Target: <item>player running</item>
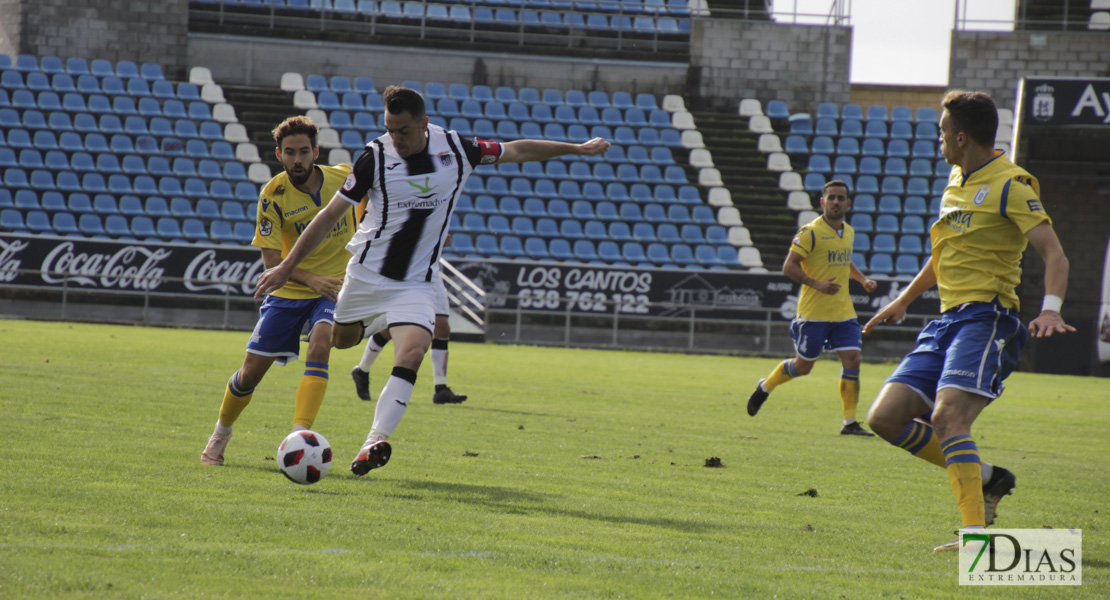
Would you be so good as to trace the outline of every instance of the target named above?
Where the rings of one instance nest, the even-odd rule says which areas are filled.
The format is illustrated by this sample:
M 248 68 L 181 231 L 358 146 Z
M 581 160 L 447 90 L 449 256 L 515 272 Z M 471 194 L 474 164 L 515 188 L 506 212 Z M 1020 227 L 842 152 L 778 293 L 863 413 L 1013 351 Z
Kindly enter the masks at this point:
M 1045 263 L 1045 295 L 1040 314 L 1028 326 L 1036 338 L 1076 330 L 1065 323 L 1059 311 L 1066 293 L 1069 264 L 1040 200 L 1038 180 L 993 149 L 998 117 L 993 98 L 982 92 L 952 91 L 945 96 L 940 122 L 942 153 L 951 170 L 938 221 L 931 228 L 932 255 L 925 266 L 895 300 L 877 313 L 863 328 L 867 334 L 880 324 L 900 322 L 911 302 L 934 285 L 938 286 L 942 315 L 926 325 L 917 338 L 917 344 L 888 379 L 871 408 L 867 423 L 884 439 L 918 457 L 946 469 L 960 510 L 963 531 L 981 529 L 994 522 L 999 501 L 1017 486 L 1012 472 L 982 461 L 970 428 L 982 411 L 1004 391 L 1003 381 L 1014 369 L 1028 333 L 1018 318 L 1019 299 L 1015 289 L 1020 281 L 1022 253 L 1030 242 Z M 959 550 L 959 540 L 936 547 L 934 551 Z
M 861 362 L 861 330 L 848 289 L 848 278 L 856 280 L 870 293 L 876 289 L 877 283 L 863 274 L 851 260 L 855 232 L 844 220 L 851 207 L 850 191 L 843 180 L 831 180 L 823 186 L 821 201 L 823 215 L 800 228 L 793 241 L 783 267 L 783 274 L 802 285 L 796 318 L 791 323 L 790 331 L 796 350 L 796 356 L 779 364 L 768 377 L 760 380 L 747 405 L 749 416 L 755 416 L 776 387 L 798 377 L 808 375 L 824 350 L 836 351 L 841 361 L 842 367 L 839 388 L 842 404 L 843 421 L 840 431 L 842 435 L 874 436 L 855 421 L 860 390 L 859 377 Z
M 319 247 L 291 272 L 287 281 L 269 291 L 260 309 L 259 319 L 250 338 L 242 367 L 232 375 L 227 385 L 215 430 L 201 456 L 202 465 L 223 465 L 225 449 L 231 437 L 233 425 L 251 400 L 255 389 L 273 363 L 284 365 L 298 358 L 301 331 L 307 321 L 309 331 L 305 371 L 296 393 L 293 430 L 311 429 L 326 392 L 336 295 L 339 291 L 345 266 L 351 256 L 345 247 L 357 228 L 358 203 L 354 202 L 337 216 Z M 350 165 L 318 166 L 317 126 L 307 117 L 295 115 L 274 128 L 275 152 L 284 169 L 263 188 L 257 207 L 255 238 L 251 243 L 260 249 L 265 267 L 274 267 L 291 250 L 306 227 L 325 207 L 324 199 L 329 199 L 339 190 L 350 171 Z

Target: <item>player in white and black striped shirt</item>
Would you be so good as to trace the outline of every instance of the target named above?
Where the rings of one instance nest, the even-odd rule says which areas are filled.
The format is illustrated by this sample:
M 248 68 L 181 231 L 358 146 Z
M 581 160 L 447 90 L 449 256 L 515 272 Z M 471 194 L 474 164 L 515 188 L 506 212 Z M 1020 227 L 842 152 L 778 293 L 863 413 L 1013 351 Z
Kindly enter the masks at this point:
M 414 90 L 390 85 L 383 94 L 386 134 L 368 143 L 344 185 L 307 228 L 282 263 L 264 273 L 257 283 L 259 296 L 283 285 L 296 265 L 328 235 L 340 216 L 365 195 L 370 195 L 366 215 L 348 247 L 352 254 L 336 307 L 332 341 L 336 348 L 354 347 L 365 336 L 388 327 L 396 346 L 393 373 L 381 392 L 369 436 L 350 468 L 358 476 L 385 465 L 392 452 L 387 440 L 399 422 L 412 395 L 417 372 L 432 339 L 435 309 L 434 278 L 439 276 L 439 260 L 453 210 L 473 167 L 479 164 L 538 161 L 569 154 L 598 155 L 609 149 L 609 142 L 600 138 L 577 144 L 539 140 L 519 140 L 505 143 L 463 138 L 457 133 L 429 124 L 422 96 Z

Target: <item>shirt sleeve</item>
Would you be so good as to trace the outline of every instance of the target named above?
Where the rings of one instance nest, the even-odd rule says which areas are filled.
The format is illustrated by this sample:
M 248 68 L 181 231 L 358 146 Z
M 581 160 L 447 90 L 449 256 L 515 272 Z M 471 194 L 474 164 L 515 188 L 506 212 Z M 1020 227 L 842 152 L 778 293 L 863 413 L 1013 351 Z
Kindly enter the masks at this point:
M 260 197 L 257 207 L 255 236 L 252 242 L 255 247 L 281 250 L 283 246 L 281 231 L 283 220 L 282 208 L 274 201 L 267 197 L 269 189 L 265 189 Z
M 377 144 L 368 144 L 356 161 L 354 166 L 344 182 L 338 193 L 350 203 L 358 205 L 374 185 L 376 166 L 376 154 Z
M 1017 225 L 1024 234 L 1044 221 L 1052 222 L 1040 202 L 1039 193 L 1039 185 L 1036 179 L 1030 176 L 1018 176 L 1009 180 L 1005 185 L 1003 192 L 1003 204 L 1005 211 L 1004 216 Z
M 477 138 L 463 138 L 463 148 L 471 167 L 481 164 L 492 164 L 498 162 L 502 154 L 502 147 L 501 143 Z
M 815 246 L 815 235 L 809 226 L 803 226 L 798 231 L 792 241 L 790 250 L 800 255 L 804 258 L 808 256 Z

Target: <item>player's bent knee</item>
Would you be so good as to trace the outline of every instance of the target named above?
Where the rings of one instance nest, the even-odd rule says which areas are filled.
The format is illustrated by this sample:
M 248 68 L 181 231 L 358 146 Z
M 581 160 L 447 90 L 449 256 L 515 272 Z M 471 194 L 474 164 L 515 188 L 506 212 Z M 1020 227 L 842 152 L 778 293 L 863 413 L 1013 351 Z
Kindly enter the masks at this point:
M 332 346 L 338 349 L 343 349 L 352 347 L 358 344 L 362 340 L 363 327 L 360 322 L 353 324 L 349 324 L 337 325 L 333 327 L 331 339 Z

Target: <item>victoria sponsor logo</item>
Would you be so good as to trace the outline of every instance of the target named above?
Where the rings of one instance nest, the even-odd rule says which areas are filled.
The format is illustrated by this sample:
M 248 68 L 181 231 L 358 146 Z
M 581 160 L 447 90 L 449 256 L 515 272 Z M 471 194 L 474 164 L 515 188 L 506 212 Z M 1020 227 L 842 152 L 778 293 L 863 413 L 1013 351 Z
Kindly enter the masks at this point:
M 40 269 L 43 281 L 50 284 L 73 283 L 84 286 L 152 291 L 162 285 L 165 270 L 158 264 L 173 254 L 171 249 L 126 245 L 113 253 L 75 252 L 74 242 L 63 242 L 50 251 L 45 258 Z
M 224 293 L 232 293 L 253 294 L 256 280 L 264 266 L 260 258 L 254 261 L 244 260 L 219 260 L 215 250 L 205 250 L 192 259 L 185 271 L 184 284 L 188 291 L 203 291 L 214 290 Z

